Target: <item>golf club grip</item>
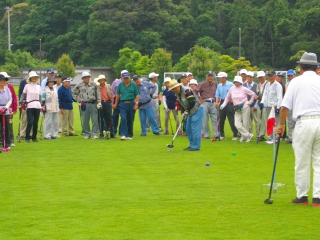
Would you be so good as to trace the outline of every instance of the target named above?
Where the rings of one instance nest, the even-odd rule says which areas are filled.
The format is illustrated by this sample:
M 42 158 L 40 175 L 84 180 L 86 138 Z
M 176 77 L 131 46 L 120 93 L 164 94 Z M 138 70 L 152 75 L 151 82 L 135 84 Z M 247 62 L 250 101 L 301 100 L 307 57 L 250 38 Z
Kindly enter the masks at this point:
M 271 197 L 271 195 L 273 186 L 273 182 L 275 174 L 276 166 L 277 162 L 278 154 L 280 143 L 280 135 L 277 140 L 278 142 L 277 141 L 276 155 L 274 160 L 274 164 L 272 176 L 270 187 L 269 196 L 269 200 Z

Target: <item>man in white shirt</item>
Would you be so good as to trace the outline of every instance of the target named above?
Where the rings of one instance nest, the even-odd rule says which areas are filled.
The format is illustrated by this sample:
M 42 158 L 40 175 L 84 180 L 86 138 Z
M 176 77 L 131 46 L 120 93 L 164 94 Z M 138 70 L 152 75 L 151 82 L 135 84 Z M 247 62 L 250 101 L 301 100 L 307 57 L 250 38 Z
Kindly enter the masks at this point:
M 276 80 L 276 74 L 274 70 L 269 70 L 267 73 L 269 82 L 266 84 L 264 92 L 260 106 L 261 109 L 266 108 L 266 118 L 265 120 L 266 122 L 272 108 L 273 106 L 275 110 L 276 124 L 279 124 L 279 113 L 283 96 L 282 87 Z M 270 140 L 273 140 L 273 135 L 274 134 L 270 135 Z
M 288 116 L 288 129 L 289 129 L 287 137 L 288 139 L 287 144 L 292 144 L 292 134 L 295 126 L 296 120 L 297 119 L 294 119 L 292 115 L 292 111 L 290 109 Z M 292 80 L 292 79 L 296 77 L 296 74 L 294 70 L 293 69 L 289 69 L 287 72 L 287 80 L 288 80 L 286 84 L 286 89 L 287 89 L 289 85 Z
M 266 125 L 267 121 L 266 121 L 268 116 L 266 114 L 266 108 L 260 109 L 260 106 L 258 109 L 259 127 L 259 137 L 258 141 L 266 141 L 266 138 L 265 140 L 264 136 L 266 132 Z M 258 105 L 260 105 L 264 93 L 265 87 L 267 83 L 266 79 L 266 75 L 264 71 L 260 71 L 257 73 L 257 77 L 259 82 L 258 87 L 258 91 L 259 93 L 257 97 Z
M 292 110 L 293 118 L 297 119 L 296 125 L 294 130 L 293 147 L 295 155 L 295 182 L 297 194 L 296 198 L 292 200 L 292 204 L 308 205 L 308 193 L 310 185 L 310 179 L 311 165 L 314 171 L 313 176 L 313 207 L 320 207 L 320 77 L 315 72 L 319 64 L 317 61 L 317 55 L 313 53 L 307 53 L 306 51 L 298 62 L 301 76 L 297 77 L 291 82 L 283 99 L 280 117 L 280 122 L 277 128 L 277 133 L 279 136 L 283 136 L 285 129 L 285 122 L 289 112 L 289 110 Z
M 155 85 L 156 85 L 156 90 L 152 96 L 151 102 L 152 102 L 156 117 L 160 133 L 161 132 L 163 131 L 161 127 L 161 123 L 159 109 L 159 102 L 161 103 L 161 101 L 159 101 L 159 89 L 157 82 L 159 74 L 157 74 L 154 72 L 153 72 L 149 74 L 149 78 L 151 83 Z M 147 122 L 147 131 L 151 130 L 150 129 L 150 126 L 148 120 Z

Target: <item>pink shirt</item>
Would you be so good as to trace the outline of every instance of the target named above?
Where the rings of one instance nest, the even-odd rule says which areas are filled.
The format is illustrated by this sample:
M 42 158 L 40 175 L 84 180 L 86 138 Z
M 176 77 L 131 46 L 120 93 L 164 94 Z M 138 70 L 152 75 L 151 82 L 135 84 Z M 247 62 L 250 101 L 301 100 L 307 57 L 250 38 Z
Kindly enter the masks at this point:
M 226 97 L 222 106 L 224 106 L 228 103 L 231 98 L 235 107 L 236 106 L 243 104 L 247 101 L 247 97 L 248 95 L 251 96 L 250 100 L 248 102 L 250 103 L 244 105 L 243 108 L 244 109 L 250 106 L 254 100 L 255 94 L 254 92 L 242 86 L 238 87 L 235 86 L 231 87 Z
M 30 84 L 26 84 L 23 91 L 26 95 L 26 99 L 27 103 L 28 103 L 27 108 L 33 108 L 40 109 L 41 107 L 40 100 L 39 102 L 41 95 L 41 90 L 40 86 L 35 83 L 28 83 Z

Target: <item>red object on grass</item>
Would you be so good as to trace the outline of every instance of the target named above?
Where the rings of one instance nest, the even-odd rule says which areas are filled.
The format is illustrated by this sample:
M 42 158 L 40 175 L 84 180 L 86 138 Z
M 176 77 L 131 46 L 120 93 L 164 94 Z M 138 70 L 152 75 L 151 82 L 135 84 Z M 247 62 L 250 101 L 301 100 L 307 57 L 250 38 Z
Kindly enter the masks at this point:
M 273 133 L 274 129 L 276 126 L 275 112 L 274 107 L 272 107 L 267 121 L 267 135 L 269 136 Z

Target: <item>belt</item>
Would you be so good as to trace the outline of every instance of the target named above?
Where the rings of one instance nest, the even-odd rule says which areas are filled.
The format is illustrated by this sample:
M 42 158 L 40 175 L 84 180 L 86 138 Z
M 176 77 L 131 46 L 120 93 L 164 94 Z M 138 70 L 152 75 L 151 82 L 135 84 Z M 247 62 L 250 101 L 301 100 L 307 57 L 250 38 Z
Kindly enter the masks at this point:
M 133 102 L 135 101 L 133 100 L 127 100 L 125 101 L 119 101 L 126 104 L 134 103 Z
M 320 119 L 320 115 L 313 115 L 311 116 L 300 116 L 296 119 L 299 120 L 314 119 Z
M 214 103 L 215 101 L 216 100 L 212 100 L 206 99 L 205 102 L 207 102 Z
M 157 97 L 152 97 L 152 99 L 157 99 Z
M 93 104 L 97 102 L 93 101 L 84 101 L 84 103 L 88 103 Z
M 111 102 L 111 100 L 105 101 L 106 100 L 101 100 L 101 102 Z

